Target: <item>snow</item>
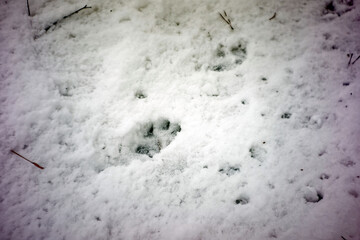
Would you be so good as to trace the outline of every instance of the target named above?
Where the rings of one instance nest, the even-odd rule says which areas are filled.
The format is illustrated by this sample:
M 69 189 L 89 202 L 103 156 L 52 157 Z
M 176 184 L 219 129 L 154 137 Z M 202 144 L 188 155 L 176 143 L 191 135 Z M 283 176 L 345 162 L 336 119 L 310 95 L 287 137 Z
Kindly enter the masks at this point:
M 87 1 L 29 0 L 31 16 L 27 16 L 26 1 L 0 1 L 0 175 L 0 239 L 275 239 L 360 240 L 360 60 L 348 66 L 349 54 L 353 53 L 352 62 L 360 55 L 360 0 L 340 0 L 302 1 L 184 0 Z M 14 151 L 44 167 L 40 170 L 9 151 Z M 51 26 L 56 21 L 86 5 L 91 6 Z M 218 14 L 226 14 L 234 30 Z

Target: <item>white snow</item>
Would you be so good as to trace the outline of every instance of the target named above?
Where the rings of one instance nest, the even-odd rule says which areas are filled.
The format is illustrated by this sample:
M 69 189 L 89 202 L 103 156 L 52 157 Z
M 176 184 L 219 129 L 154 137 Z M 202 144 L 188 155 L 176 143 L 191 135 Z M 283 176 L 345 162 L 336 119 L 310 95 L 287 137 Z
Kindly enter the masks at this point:
M 267 239 L 360 240 L 360 60 L 348 66 L 349 54 L 353 53 L 352 62 L 360 55 L 360 0 L 331 0 L 312 1 L 308 0 L 252 0 L 207 0 L 190 1 L 150 0 L 119 1 L 29 0 L 31 16 L 27 16 L 26 0 L 2 0 L 0 4 L 0 212 L 0 239 L 245 239 L 258 240 Z M 14 151 L 46 168 L 42 171 L 9 151 Z M 56 21 L 86 5 L 92 6 L 50 26 Z M 232 30 L 218 13 L 226 14 L 235 30 Z

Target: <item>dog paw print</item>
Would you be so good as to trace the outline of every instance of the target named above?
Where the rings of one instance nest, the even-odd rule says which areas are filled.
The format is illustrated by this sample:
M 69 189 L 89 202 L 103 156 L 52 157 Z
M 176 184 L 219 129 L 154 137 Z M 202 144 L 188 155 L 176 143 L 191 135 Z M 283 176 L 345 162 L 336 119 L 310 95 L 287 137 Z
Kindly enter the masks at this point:
M 247 51 L 245 45 L 245 44 L 242 40 L 235 45 L 230 48 L 230 52 L 231 52 L 234 57 L 235 55 L 235 64 L 242 64 L 246 57 Z
M 140 127 L 134 135 L 133 139 L 134 139 L 132 148 L 134 153 L 146 155 L 152 158 L 152 157 L 170 144 L 181 130 L 181 126 L 176 123 L 172 123 L 167 119 L 162 119 L 154 122 L 150 122 L 140 126 Z
M 244 61 L 246 58 L 247 52 L 246 45 L 245 41 L 241 40 L 240 41 L 233 45 L 229 47 L 227 47 L 220 43 L 216 49 L 215 52 L 214 64 L 209 67 L 213 71 L 221 72 L 222 71 L 229 70 L 233 69 L 236 65 L 241 65 Z

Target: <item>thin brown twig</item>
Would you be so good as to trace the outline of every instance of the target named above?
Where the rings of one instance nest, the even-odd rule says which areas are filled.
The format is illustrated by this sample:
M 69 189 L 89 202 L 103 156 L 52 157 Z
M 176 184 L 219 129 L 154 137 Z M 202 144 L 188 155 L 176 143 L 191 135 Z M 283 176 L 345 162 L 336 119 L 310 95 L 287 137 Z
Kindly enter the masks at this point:
M 273 20 L 276 16 L 276 11 L 273 16 L 269 19 L 269 21 Z
M 348 67 L 351 63 L 352 57 L 353 57 L 353 53 L 347 55 L 350 57 L 348 64 Z
M 360 54 L 354 61 L 352 64 L 353 64 L 360 59 Z
M 224 21 L 230 26 L 231 30 L 235 30 L 234 29 L 231 24 L 231 20 L 228 18 L 227 20 L 219 11 L 219 14 Z M 224 13 L 227 18 L 227 15 L 225 11 L 224 12 Z
M 59 22 L 79 12 L 84 9 L 87 9 L 92 7 L 88 7 L 86 4 L 85 6 L 65 16 L 58 20 L 57 20 L 48 26 L 44 29 L 46 33 L 52 26 L 54 26 Z
M 27 161 L 39 168 L 42 169 L 43 169 L 45 168 L 36 163 L 24 157 L 18 153 L 13 150 L 10 150 L 11 152 L 17 155 Z
M 28 16 L 32 16 L 31 15 L 29 4 L 29 0 L 27 0 L 27 4 Z

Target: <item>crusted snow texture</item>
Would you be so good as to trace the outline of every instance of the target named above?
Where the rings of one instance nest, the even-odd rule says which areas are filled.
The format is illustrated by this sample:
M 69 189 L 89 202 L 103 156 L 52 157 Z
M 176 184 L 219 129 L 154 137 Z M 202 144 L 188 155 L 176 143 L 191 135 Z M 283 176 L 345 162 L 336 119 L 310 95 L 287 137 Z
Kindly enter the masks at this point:
M 30 0 L 31 17 L 27 16 L 26 0 L 1 0 L 0 8 L 0 239 L 93 239 L 236 239 L 251 240 L 275 239 L 360 240 L 360 60 L 354 62 L 360 54 L 360 0 L 355 0 L 200 0 L 196 1 L 146 0 L 123 1 L 97 0 L 82 1 Z M 92 6 L 58 22 L 46 32 L 44 28 L 85 5 Z M 13 150 L 46 168 L 40 170 L 9 151 Z M 233 31 L 218 13 L 226 14 L 235 30 Z

